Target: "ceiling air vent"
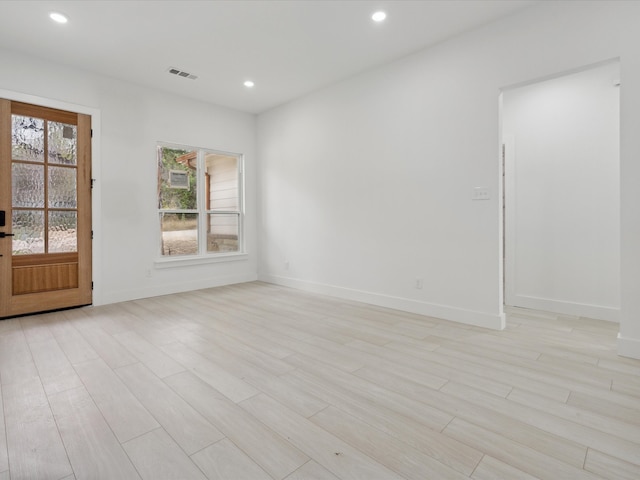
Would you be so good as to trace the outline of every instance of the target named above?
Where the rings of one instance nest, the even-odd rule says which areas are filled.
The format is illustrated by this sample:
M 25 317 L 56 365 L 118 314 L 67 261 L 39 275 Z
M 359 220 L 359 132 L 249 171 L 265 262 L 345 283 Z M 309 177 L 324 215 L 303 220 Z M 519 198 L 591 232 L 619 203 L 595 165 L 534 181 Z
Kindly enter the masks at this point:
M 168 72 L 175 75 L 186 78 L 193 79 L 195 79 L 194 80 L 198 78 L 197 76 L 173 67 L 169 67 Z

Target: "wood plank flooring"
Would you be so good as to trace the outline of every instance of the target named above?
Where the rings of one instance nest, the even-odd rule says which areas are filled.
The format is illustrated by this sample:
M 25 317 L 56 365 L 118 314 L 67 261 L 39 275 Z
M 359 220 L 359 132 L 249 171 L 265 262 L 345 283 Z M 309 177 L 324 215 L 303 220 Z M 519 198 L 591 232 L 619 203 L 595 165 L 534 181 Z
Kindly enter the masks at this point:
M 498 332 L 256 282 L 104 306 L 85 308 L 0 321 L 0 480 L 133 479 L 288 480 L 465 479 L 640 479 L 640 361 L 616 356 L 617 324 L 515 308 L 508 310 L 508 329 Z

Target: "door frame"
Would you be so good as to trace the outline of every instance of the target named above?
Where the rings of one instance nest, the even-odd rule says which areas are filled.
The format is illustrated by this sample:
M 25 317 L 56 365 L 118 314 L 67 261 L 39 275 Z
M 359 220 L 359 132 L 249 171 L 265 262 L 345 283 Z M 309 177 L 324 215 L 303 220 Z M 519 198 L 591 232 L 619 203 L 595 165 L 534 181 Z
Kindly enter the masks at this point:
M 93 234 L 92 251 L 92 256 L 93 306 L 103 305 L 102 294 L 102 266 L 101 257 L 102 253 L 101 230 L 101 196 L 100 181 L 101 149 L 101 111 L 97 108 L 13 91 L 0 89 L 0 97 L 8 100 L 25 103 L 83 114 L 89 115 L 91 119 L 92 136 L 91 141 L 91 170 L 93 187 L 91 204 L 92 214 L 92 230 Z

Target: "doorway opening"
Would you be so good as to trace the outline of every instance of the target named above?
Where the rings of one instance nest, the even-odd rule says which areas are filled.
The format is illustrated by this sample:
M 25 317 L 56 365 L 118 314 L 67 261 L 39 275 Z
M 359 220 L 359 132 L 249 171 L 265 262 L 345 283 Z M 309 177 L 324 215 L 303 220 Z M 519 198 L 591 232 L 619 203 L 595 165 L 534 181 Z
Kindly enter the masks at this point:
M 618 59 L 550 78 L 503 89 L 500 96 L 500 117 L 503 218 L 503 302 L 505 306 L 539 310 L 573 316 L 618 321 L 620 302 L 620 183 L 619 171 L 620 132 L 620 67 Z

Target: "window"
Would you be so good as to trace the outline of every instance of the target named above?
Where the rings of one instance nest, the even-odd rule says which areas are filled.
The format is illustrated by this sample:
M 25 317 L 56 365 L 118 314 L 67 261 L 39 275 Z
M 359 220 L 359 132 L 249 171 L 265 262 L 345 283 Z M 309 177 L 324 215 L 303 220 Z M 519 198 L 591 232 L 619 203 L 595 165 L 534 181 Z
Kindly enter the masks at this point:
M 12 119 L 12 160 L 11 164 L 14 238 L 12 244 L 12 255 L 23 255 L 77 252 L 77 231 L 78 215 L 77 192 L 77 125 L 59 122 L 54 120 L 13 114 Z M 77 115 L 64 113 L 57 116 L 63 116 L 65 122 L 76 122 Z
M 242 253 L 243 249 L 242 235 L 243 225 L 242 190 L 242 155 L 182 146 L 159 144 L 157 148 L 158 164 L 158 201 L 161 238 L 160 253 L 163 258 L 195 256 L 211 257 Z

